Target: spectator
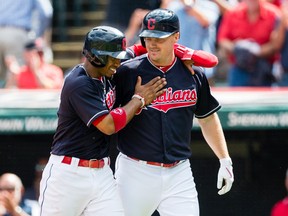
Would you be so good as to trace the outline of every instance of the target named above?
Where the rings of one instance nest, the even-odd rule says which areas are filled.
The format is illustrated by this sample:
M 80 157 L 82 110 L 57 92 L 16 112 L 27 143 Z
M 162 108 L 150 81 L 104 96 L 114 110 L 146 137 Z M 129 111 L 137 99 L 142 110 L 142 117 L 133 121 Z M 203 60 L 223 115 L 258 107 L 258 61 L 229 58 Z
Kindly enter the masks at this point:
M 231 10 L 232 9 L 237 5 L 238 5 L 239 1 L 240 0 L 210 0 L 213 1 L 218 6 L 221 12 L 221 15 L 225 14 L 226 12 Z
M 52 17 L 52 8 L 51 4 L 49 0 L 26 0 L 25 3 L 21 0 L 14 0 L 12 1 L 1 1 L 0 14 L 0 88 L 3 88 L 5 86 L 7 71 L 5 60 L 6 56 L 15 56 L 18 61 L 20 65 L 24 64 L 23 53 L 24 47 L 26 43 L 29 39 L 29 37 L 37 38 L 43 36 L 46 29 L 50 26 Z M 33 26 L 32 21 L 33 16 L 38 21 L 38 26 Z M 37 12 L 35 17 L 35 12 Z
M 281 1 L 283 1 L 283 0 L 266 0 L 267 2 L 269 2 L 277 6 L 277 7 L 281 7 Z M 285 0 L 284 1 L 285 1 Z
M 287 216 L 288 214 L 288 170 L 287 168 L 284 183 L 287 195 L 286 193 L 286 195 L 283 199 L 277 202 L 273 207 L 271 212 L 271 216 Z
M 136 8 L 133 12 L 129 20 L 129 23 L 127 28 L 125 32 L 125 34 L 127 42 L 127 46 L 130 46 L 134 44 L 135 43 L 139 43 L 139 37 L 138 37 L 141 27 L 144 16 L 151 10 L 158 8 L 160 8 L 162 3 L 160 3 L 166 1 L 164 0 L 160 0 L 154 1 L 154 3 L 153 4 L 151 0 L 147 2 L 151 5 L 150 6 L 149 8 Z
M 15 87 L 21 89 L 42 89 L 40 88 L 49 89 L 59 89 L 62 87 L 63 79 L 63 72 L 61 68 L 55 65 L 51 64 L 45 62 L 44 57 L 44 53 L 43 51 L 45 46 L 43 40 L 39 39 L 31 42 L 28 42 L 25 46 L 24 57 L 26 64 L 20 67 L 17 62 L 16 57 L 12 56 L 6 58 L 6 63 L 10 73 L 9 74 L 6 86 L 6 88 L 11 88 Z
M 54 11 L 52 5 L 51 0 L 38 0 L 39 4 L 41 4 L 45 11 L 44 11 L 48 16 L 48 18 L 44 20 L 39 19 L 40 15 L 41 17 L 41 12 L 38 10 L 34 10 L 32 18 L 32 27 L 33 31 L 31 32 L 30 30 L 30 38 L 34 39 L 41 38 L 45 41 L 46 46 L 44 48 L 44 58 L 46 62 L 51 63 L 53 62 L 53 53 L 51 45 L 52 35 L 52 23 L 53 13 Z M 47 23 L 40 23 L 41 21 L 45 21 Z M 43 28 L 44 25 L 44 30 Z
M 193 0 L 189 1 L 179 0 L 166 1 L 166 7 L 174 11 L 178 15 L 180 23 L 181 23 L 180 28 L 181 35 L 179 41 L 179 43 L 187 47 L 197 50 L 203 50 L 215 54 L 216 50 L 216 27 L 217 21 L 220 15 L 220 11 L 217 4 L 212 1 L 204 0 Z M 205 73 L 208 79 L 212 82 L 212 76 L 213 78 L 215 68 L 206 68 Z
M 288 86 L 288 60 L 287 62 L 288 56 L 288 0 L 283 0 L 281 7 L 284 19 L 285 30 L 285 34 L 284 43 L 281 50 L 280 61 L 280 66 L 281 72 L 278 83 L 279 86 Z
M 37 161 L 36 165 L 35 166 L 35 171 L 33 185 L 31 188 L 27 188 L 27 190 L 25 190 L 24 198 L 32 200 L 38 200 L 39 196 L 39 190 L 40 182 L 42 175 L 44 169 L 48 161 L 48 157 L 40 157 Z
M 22 199 L 22 197 L 24 193 L 24 187 L 20 178 L 16 175 L 12 173 L 5 173 L 0 176 L 0 216 L 27 216 L 29 215 L 34 216 L 38 216 L 39 214 L 39 207 L 37 201 Z
M 150 10 L 158 7 L 160 1 L 162 0 L 139 0 L 135 1 L 127 0 L 110 0 L 107 8 L 105 21 L 102 23 L 105 25 L 113 26 L 124 32 L 127 28 L 129 24 L 129 21 L 133 12 L 138 8 L 144 9 L 146 10 Z
M 220 24 L 222 20 L 223 15 L 228 11 L 229 11 L 235 7 L 239 4 L 239 1 L 237 0 L 211 0 L 215 3 L 216 3 L 220 10 L 220 12 L 221 12 L 216 24 L 216 54 L 219 59 L 219 63 L 215 69 L 214 77 L 213 77 L 215 84 L 216 82 L 219 86 L 219 83 L 222 83 L 226 85 L 227 77 L 227 72 L 229 67 L 229 63 L 226 57 L 224 52 L 223 54 L 223 50 L 219 49 L 217 38 L 218 33 Z
M 229 86 L 271 86 L 275 81 L 272 72 L 273 64 L 276 60 L 283 43 L 284 33 L 281 12 L 275 5 L 261 0 L 243 0 L 236 8 L 226 13 L 225 13 L 220 25 L 218 36 L 218 40 L 219 48 L 224 50 L 229 57 L 231 65 L 229 69 L 228 82 Z

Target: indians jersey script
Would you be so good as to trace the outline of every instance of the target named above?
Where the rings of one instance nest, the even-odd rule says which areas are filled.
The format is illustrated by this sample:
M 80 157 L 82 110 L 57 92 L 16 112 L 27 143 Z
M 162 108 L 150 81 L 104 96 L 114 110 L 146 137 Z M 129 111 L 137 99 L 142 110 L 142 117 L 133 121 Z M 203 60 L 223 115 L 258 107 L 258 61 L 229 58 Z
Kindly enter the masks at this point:
M 202 68 L 194 68 L 196 74 L 192 76 L 190 72 L 179 58 L 173 63 L 169 69 L 165 72 L 151 63 L 146 54 L 125 62 L 118 69 L 114 79 L 116 83 L 116 101 L 115 106 L 123 106 L 130 100 L 133 95 L 137 76 L 141 76 L 143 85 L 156 76 L 165 77 L 167 81 L 166 87 L 167 91 L 154 100 L 151 104 L 143 108 L 131 121 L 127 126 L 118 133 L 118 147 L 120 151 L 130 157 L 137 158 L 141 160 L 165 163 L 172 163 L 176 161 L 186 159 L 191 156 L 190 146 L 191 138 L 191 132 L 194 115 L 198 118 L 205 118 L 220 109 L 220 104 L 211 94 L 207 79 Z
M 56 155 L 62 155 L 71 156 L 83 159 L 98 159 L 108 157 L 108 152 L 109 148 L 107 144 L 107 137 L 95 127 L 91 125 L 93 121 L 101 116 L 109 113 L 113 106 L 115 101 L 115 95 L 114 93 L 115 89 L 110 80 L 104 78 L 100 80 L 100 79 L 91 78 L 86 72 L 82 65 L 78 65 L 72 70 L 66 78 L 62 89 L 60 106 L 57 114 L 59 118 L 57 128 L 52 146 L 52 153 Z

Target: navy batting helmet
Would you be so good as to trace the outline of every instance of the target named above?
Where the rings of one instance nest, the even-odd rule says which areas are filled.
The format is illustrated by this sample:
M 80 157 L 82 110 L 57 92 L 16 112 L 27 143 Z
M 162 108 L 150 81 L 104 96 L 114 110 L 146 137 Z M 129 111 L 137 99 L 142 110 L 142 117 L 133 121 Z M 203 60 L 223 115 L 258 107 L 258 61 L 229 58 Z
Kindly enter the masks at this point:
M 86 36 L 83 48 L 83 54 L 89 61 L 92 65 L 97 67 L 101 67 L 105 66 L 108 60 L 108 56 L 110 56 L 119 59 L 126 59 L 130 58 L 130 57 L 125 50 L 126 48 L 126 40 L 124 35 L 122 32 L 115 28 L 107 26 L 98 26 L 90 30 L 86 35 Z
M 141 40 L 143 46 L 145 46 L 145 44 L 143 38 L 147 37 L 160 38 L 165 38 L 179 31 L 180 26 L 178 17 L 173 11 L 166 9 L 155 9 L 150 12 L 144 17 L 142 25 L 142 30 L 139 36 Z

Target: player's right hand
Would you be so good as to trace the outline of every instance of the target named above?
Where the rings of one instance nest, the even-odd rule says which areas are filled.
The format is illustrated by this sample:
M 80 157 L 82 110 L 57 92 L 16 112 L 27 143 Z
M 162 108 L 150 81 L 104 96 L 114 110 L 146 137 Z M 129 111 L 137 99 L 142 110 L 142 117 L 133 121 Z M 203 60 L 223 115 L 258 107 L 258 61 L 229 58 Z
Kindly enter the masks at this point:
M 230 191 L 231 188 L 234 181 L 234 176 L 233 172 L 232 161 L 230 157 L 228 158 L 226 158 L 220 159 L 220 167 L 218 172 L 217 187 L 219 189 L 221 189 L 218 192 L 219 195 L 222 195 Z M 223 184 L 224 182 L 224 186 Z
M 144 98 L 145 102 L 145 106 L 149 104 L 155 99 L 166 91 L 166 89 L 164 89 L 164 87 L 167 83 L 165 78 L 157 77 L 154 78 L 144 85 L 142 85 L 142 80 L 140 76 L 138 76 L 134 94 L 140 95 L 140 96 Z

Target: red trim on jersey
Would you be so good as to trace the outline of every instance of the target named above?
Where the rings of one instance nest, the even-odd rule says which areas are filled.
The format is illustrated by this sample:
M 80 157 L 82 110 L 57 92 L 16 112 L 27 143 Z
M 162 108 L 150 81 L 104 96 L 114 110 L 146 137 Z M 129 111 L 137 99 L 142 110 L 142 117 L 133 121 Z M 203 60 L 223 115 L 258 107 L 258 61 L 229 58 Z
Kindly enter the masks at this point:
M 108 114 L 104 115 L 103 115 L 98 118 L 94 120 L 92 124 L 96 127 L 97 127 L 97 126 L 107 115 Z
M 171 64 L 167 66 L 162 66 L 154 65 L 157 67 L 162 71 L 165 72 L 175 63 L 176 59 L 175 56 Z M 148 57 L 150 59 L 151 63 L 152 62 L 150 58 L 149 57 L 149 54 Z

